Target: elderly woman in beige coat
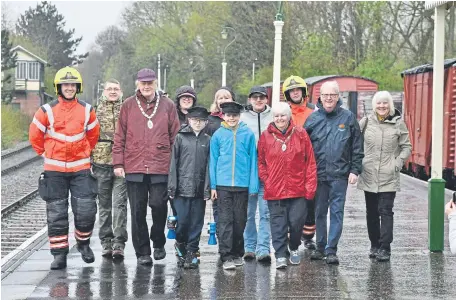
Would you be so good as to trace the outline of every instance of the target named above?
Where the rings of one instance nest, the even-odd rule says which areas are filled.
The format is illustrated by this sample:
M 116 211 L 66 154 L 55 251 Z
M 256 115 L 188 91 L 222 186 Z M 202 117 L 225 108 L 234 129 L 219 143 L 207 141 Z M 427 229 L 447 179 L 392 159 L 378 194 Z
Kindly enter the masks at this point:
M 363 169 L 358 181 L 358 189 L 363 190 L 365 194 L 367 227 L 371 246 L 369 257 L 375 258 L 379 261 L 389 261 L 391 250 L 390 245 L 393 240 L 393 209 L 396 192 L 400 190 L 400 170 L 411 153 L 411 146 L 408 130 L 399 111 L 394 108 L 394 104 L 390 93 L 386 91 L 379 91 L 373 96 L 372 103 L 373 110 L 372 114 L 360 120 L 360 125 L 364 138 L 364 149 L 365 155 L 362 163 Z

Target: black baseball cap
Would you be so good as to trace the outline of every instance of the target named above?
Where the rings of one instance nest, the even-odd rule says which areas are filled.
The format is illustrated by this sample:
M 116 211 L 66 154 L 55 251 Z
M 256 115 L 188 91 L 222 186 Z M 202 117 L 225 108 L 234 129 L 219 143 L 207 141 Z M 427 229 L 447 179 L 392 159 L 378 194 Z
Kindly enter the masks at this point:
M 266 87 L 260 86 L 255 86 L 251 88 L 248 96 L 249 98 L 254 94 L 259 94 L 263 95 L 267 97 L 267 91 Z

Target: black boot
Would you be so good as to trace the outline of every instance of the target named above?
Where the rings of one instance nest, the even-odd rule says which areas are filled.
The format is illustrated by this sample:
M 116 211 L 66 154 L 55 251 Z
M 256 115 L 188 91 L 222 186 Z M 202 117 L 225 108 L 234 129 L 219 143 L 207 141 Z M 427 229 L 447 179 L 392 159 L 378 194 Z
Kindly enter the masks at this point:
M 93 251 L 91 249 L 89 244 L 78 244 L 77 247 L 78 250 L 81 254 L 81 256 L 84 262 L 89 263 L 93 263 L 95 259 Z
M 51 270 L 56 270 L 63 269 L 67 267 L 67 255 L 65 254 L 57 254 L 59 255 L 54 255 L 54 260 L 51 264 Z

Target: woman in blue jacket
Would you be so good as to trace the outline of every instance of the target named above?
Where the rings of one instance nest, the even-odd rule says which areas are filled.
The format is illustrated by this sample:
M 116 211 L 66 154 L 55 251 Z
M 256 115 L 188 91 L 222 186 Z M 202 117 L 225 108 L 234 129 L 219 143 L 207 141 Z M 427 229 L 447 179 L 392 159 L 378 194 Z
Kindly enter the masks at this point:
M 209 168 L 211 188 L 211 199 L 218 201 L 218 224 L 219 250 L 224 269 L 228 270 L 243 265 L 244 245 L 243 233 L 245 228 L 247 216 L 247 207 L 249 195 L 254 196 L 258 194 L 259 185 L 258 172 L 256 143 L 254 134 L 245 123 L 239 121 L 242 105 L 235 102 L 228 102 L 221 105 L 224 116 L 224 121 L 219 129 L 213 134 L 210 145 L 210 164 Z

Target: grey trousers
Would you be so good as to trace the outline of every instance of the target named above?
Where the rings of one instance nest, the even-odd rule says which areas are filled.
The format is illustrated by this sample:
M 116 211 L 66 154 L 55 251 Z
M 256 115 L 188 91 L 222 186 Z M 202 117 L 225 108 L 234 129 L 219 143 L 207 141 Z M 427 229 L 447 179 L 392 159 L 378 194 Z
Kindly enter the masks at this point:
M 92 167 L 94 174 L 98 181 L 98 199 L 99 221 L 99 237 L 102 245 L 110 245 L 114 247 L 120 247 L 123 249 L 128 238 L 127 227 L 127 199 L 126 182 L 124 178 L 115 176 L 112 167 L 108 167 L 93 165 Z

